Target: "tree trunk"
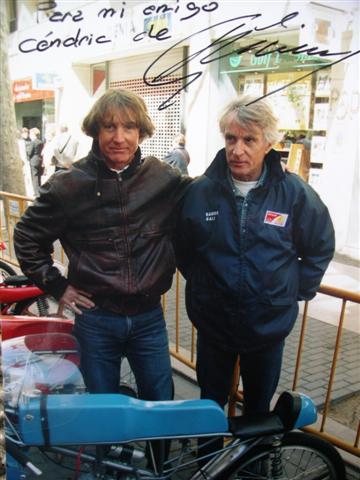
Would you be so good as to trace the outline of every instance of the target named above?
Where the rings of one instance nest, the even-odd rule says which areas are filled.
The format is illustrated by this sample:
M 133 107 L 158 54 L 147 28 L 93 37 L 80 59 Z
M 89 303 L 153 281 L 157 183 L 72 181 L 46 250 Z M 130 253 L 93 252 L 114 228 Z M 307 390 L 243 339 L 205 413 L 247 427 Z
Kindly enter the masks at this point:
M 8 27 L 9 29 L 7 10 L 5 1 L 0 1 L 0 93 L 0 189 L 7 192 L 25 195 L 25 186 L 23 170 L 23 163 L 20 157 L 18 142 L 18 136 L 16 122 L 15 109 L 12 95 L 12 91 L 8 65 Z

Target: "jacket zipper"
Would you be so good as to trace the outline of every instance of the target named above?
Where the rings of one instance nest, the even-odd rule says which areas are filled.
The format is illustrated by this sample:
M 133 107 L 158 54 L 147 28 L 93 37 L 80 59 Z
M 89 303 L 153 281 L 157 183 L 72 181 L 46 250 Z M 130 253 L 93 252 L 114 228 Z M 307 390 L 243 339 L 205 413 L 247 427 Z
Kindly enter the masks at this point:
M 130 251 L 130 247 L 128 239 L 128 233 L 127 214 L 125 206 L 122 200 L 123 187 L 122 186 L 123 180 L 122 175 L 120 172 L 118 175 L 119 197 L 120 209 L 123 214 L 124 218 L 124 238 L 126 246 L 126 253 L 128 269 L 128 294 L 130 294 L 131 286 L 131 266 Z

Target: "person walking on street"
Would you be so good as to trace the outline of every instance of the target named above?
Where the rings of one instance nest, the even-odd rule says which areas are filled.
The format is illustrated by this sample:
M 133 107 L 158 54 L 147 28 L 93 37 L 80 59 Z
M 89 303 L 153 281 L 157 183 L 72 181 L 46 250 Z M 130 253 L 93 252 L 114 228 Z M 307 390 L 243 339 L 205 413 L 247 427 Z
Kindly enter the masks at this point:
M 32 143 L 29 136 L 29 132 L 28 128 L 24 127 L 19 132 L 18 142 L 20 157 L 23 163 L 23 170 L 25 189 L 26 195 L 30 197 L 34 197 L 34 192 L 32 178 L 31 174 L 30 159 L 30 154 L 32 147 Z
M 28 152 L 31 171 L 31 175 L 34 193 L 36 197 L 39 195 L 39 188 L 41 184 L 41 177 L 43 173 L 43 169 L 42 150 L 44 145 L 40 138 L 40 130 L 35 127 L 29 130 L 31 143 Z
M 31 144 L 31 140 L 29 134 L 29 129 L 25 127 L 23 127 L 20 132 L 20 140 L 22 141 L 24 149 L 24 155 L 22 155 L 22 157 L 27 159 L 28 162 L 30 160 Z
M 316 192 L 298 176 L 282 169 L 278 152 L 272 149 L 278 138 L 277 121 L 267 101 L 245 96 L 232 101 L 226 108 L 220 120 L 220 128 L 225 140 L 225 148 L 221 149 L 204 174 L 193 182 L 187 194 L 180 214 L 176 242 L 179 267 L 186 279 L 186 305 L 189 318 L 197 329 L 197 376 L 202 398 L 213 399 L 223 408 L 227 402 L 236 362 L 239 354 L 244 398 L 244 412 L 254 414 L 268 411 L 279 380 L 285 338 L 291 332 L 298 314 L 298 301 L 313 299 L 328 265 L 334 254 L 334 230 L 328 210 Z
M 179 134 L 174 137 L 173 142 L 173 148 L 164 158 L 164 162 L 169 163 L 173 168 L 178 168 L 183 175 L 188 175 L 188 166 L 190 162 L 190 157 L 185 147 L 186 141 L 184 134 Z
M 53 158 L 55 166 L 55 171 L 69 169 L 74 161 L 75 161 L 78 147 L 78 140 L 68 130 L 68 125 L 63 125 L 60 129 L 60 133 L 54 140 L 54 145 Z

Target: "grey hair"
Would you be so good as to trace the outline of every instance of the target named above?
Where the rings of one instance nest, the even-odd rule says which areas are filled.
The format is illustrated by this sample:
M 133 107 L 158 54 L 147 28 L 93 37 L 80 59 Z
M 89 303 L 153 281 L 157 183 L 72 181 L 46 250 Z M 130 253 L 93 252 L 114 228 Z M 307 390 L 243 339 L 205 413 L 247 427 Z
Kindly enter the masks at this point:
M 220 132 L 225 135 L 226 126 L 230 115 L 234 115 L 237 122 L 241 125 L 248 127 L 254 124 L 262 130 L 264 134 L 265 141 L 273 145 L 280 139 L 280 134 L 278 130 L 278 120 L 275 116 L 271 107 L 267 101 L 263 99 L 256 100 L 258 98 L 248 95 L 242 96 L 230 102 L 225 108 L 219 120 Z

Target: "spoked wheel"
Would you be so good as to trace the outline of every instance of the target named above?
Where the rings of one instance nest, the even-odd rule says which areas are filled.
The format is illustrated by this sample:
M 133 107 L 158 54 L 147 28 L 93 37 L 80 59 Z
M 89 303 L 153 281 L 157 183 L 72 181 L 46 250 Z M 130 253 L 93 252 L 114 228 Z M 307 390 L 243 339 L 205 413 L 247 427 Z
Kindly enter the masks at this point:
M 9 276 L 16 275 L 16 271 L 9 265 L 6 263 L 2 261 L 0 261 L 0 284 L 6 278 Z
M 137 385 L 135 375 L 126 357 L 123 357 L 121 363 L 121 376 L 120 380 L 119 393 L 133 397 L 138 399 L 139 394 Z M 172 399 L 174 399 L 175 391 L 174 381 L 172 381 Z
M 132 370 L 126 357 L 121 360 L 121 376 L 120 380 L 119 393 L 135 398 L 139 397 L 138 396 L 138 391 L 135 376 Z
M 57 300 L 51 296 L 45 294 L 34 298 L 21 301 L 16 304 L 13 313 L 16 315 L 36 316 L 45 317 L 54 317 L 59 316 L 59 305 Z M 60 316 L 63 318 L 74 319 L 74 313 L 69 309 L 65 309 Z
M 342 458 L 334 447 L 329 443 L 318 437 L 306 433 L 298 432 L 290 432 L 284 436 L 280 449 L 281 449 L 280 456 L 276 457 L 275 451 L 267 446 L 259 447 L 240 458 L 238 463 L 230 468 L 223 478 L 225 479 L 260 480 L 273 479 L 278 478 L 282 480 L 345 480 L 345 467 Z

